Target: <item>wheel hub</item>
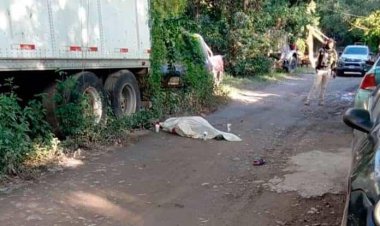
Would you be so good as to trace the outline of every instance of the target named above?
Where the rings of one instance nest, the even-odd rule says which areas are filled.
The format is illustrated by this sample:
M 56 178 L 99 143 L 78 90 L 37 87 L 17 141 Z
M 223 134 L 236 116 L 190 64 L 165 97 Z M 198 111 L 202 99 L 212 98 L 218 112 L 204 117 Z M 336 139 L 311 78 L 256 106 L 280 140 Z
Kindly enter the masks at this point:
M 103 109 L 101 97 L 98 92 L 94 87 L 88 87 L 84 92 L 84 94 L 88 99 L 89 108 L 91 116 L 95 117 L 94 118 L 94 123 L 96 124 L 100 123 L 102 117 L 102 113 Z
M 136 109 L 136 93 L 135 93 L 133 88 L 128 85 L 125 85 L 122 90 L 120 94 L 120 102 L 121 108 L 123 113 L 128 115 L 134 113 L 135 113 Z

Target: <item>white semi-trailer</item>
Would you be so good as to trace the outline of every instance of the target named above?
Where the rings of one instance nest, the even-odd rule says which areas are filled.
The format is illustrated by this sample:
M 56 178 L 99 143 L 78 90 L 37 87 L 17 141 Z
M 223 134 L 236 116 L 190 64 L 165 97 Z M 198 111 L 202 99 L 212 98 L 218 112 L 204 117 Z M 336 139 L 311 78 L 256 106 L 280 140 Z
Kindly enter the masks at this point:
M 20 77 L 24 88 L 38 87 L 51 96 L 55 90 L 55 81 L 58 77 L 57 71 L 63 71 L 68 75 L 73 75 L 78 83 L 78 89 L 90 98 L 97 122 L 101 120 L 105 115 L 106 97 L 110 100 L 112 110 L 118 116 L 135 113 L 141 106 L 141 94 L 140 89 L 142 78 L 148 74 L 150 63 L 150 51 L 149 0 L 0 0 L 0 77 Z M 50 121 L 54 121 L 54 103 L 47 104 Z

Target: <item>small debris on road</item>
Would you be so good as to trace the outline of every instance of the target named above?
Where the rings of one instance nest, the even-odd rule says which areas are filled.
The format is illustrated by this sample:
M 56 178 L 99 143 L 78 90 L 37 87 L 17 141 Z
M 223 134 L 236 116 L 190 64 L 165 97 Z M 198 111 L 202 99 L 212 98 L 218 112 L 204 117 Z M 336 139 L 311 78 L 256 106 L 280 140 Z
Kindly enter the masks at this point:
M 206 223 L 210 220 L 202 218 L 201 218 L 197 218 L 199 219 L 201 223 Z
M 253 165 L 256 166 L 261 166 L 265 164 L 267 162 L 263 159 L 261 158 L 257 158 L 253 161 Z
M 41 221 L 42 219 L 43 218 L 38 215 L 31 215 L 29 216 L 28 216 L 26 220 L 29 221 Z
M 160 124 L 161 123 L 157 122 L 155 124 L 155 132 L 158 133 L 160 132 Z
M 312 207 L 307 213 L 308 214 L 314 214 L 318 213 L 318 210 L 316 208 Z
M 175 203 L 174 206 L 178 208 L 183 208 L 186 207 L 182 204 Z
M 266 182 L 263 180 L 256 180 L 252 182 L 255 184 L 262 184 Z

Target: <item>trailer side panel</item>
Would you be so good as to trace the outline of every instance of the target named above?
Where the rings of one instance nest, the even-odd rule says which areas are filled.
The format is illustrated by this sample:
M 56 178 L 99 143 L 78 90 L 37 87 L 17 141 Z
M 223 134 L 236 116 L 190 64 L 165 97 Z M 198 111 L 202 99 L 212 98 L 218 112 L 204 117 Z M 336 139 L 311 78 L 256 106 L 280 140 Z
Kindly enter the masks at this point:
M 148 7 L 148 0 L 83 0 L 73 1 L 51 0 L 31 0 L 27 1 L 11 0 L 2 0 L 0 4 L 0 71 L 29 70 L 83 69 L 132 68 L 149 68 L 150 41 Z

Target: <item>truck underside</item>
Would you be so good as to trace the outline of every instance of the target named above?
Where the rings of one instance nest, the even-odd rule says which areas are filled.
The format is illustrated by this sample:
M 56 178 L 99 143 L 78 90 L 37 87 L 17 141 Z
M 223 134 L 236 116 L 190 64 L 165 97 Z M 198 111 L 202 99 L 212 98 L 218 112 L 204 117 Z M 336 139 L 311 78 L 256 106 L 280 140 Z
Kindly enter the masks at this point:
M 59 130 L 59 122 L 56 115 L 57 106 L 55 100 L 57 81 L 63 81 L 69 77 L 71 77 L 76 80 L 75 91 L 83 95 L 88 99 L 90 104 L 88 107 L 94 116 L 94 122 L 99 123 L 106 118 L 108 106 L 116 117 L 121 117 L 132 114 L 140 110 L 146 88 L 146 80 L 148 72 L 148 68 L 141 68 L 117 69 L 113 68 L 109 69 L 66 70 L 56 71 L 51 70 L 35 71 L 16 71 L 0 72 L 0 92 L 8 92 L 11 87 L 3 85 L 9 82 L 10 77 L 12 88 L 17 93 L 22 103 L 36 97 L 36 95 L 42 94 L 43 103 L 46 110 L 47 119 L 58 136 L 64 136 Z M 74 101 L 69 95 L 68 101 Z

